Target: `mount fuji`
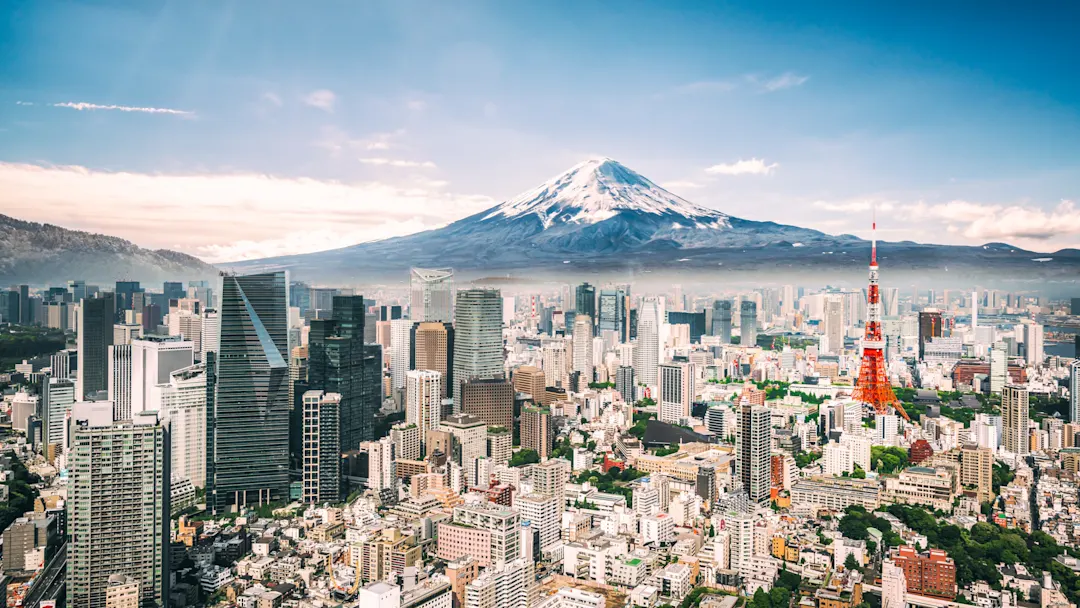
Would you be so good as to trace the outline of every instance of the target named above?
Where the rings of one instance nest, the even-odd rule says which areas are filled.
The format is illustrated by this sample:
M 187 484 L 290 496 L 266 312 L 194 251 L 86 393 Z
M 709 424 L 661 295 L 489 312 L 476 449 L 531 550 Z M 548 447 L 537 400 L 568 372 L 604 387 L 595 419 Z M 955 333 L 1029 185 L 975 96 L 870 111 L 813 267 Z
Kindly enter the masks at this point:
M 847 271 L 862 279 L 869 259 L 870 242 L 850 235 L 833 235 L 800 227 L 737 218 L 687 201 L 609 157 L 584 161 L 550 180 L 503 203 L 438 229 L 328 251 L 227 264 L 228 269 L 245 272 L 287 268 L 300 280 L 335 282 L 399 277 L 410 267 L 454 267 L 459 274 L 476 277 L 500 274 L 538 276 L 551 273 L 604 274 L 664 271 L 677 273 L 771 271 L 799 273 L 809 269 Z M 935 273 L 948 266 L 979 272 L 1018 265 L 1043 273 L 1060 266 L 1034 263 L 1035 254 L 999 243 L 976 247 L 955 247 L 904 242 L 883 246 L 880 256 L 884 268 Z M 1080 264 L 1080 251 L 1061 252 L 1073 273 Z

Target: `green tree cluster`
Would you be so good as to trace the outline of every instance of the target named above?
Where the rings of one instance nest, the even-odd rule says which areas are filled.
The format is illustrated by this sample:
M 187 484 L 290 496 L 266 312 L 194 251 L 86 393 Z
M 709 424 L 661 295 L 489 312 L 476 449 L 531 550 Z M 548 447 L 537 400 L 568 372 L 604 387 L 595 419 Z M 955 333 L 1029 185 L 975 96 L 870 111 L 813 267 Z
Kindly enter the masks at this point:
M 899 535 L 892 530 L 891 525 L 888 521 L 858 505 L 854 505 L 847 508 L 844 515 L 839 522 L 839 530 L 844 537 L 856 540 L 869 540 L 870 536 L 868 530 L 872 527 L 882 533 L 883 544 L 888 547 L 897 546 L 903 543 Z
M 14 452 L 8 452 L 6 455 L 11 461 L 13 475 L 12 480 L 5 483 L 9 491 L 8 501 L 0 504 L 0 532 L 7 529 L 14 520 L 22 516 L 25 512 L 33 510 L 33 504 L 40 493 L 30 485 L 41 481 L 36 475 L 30 473 L 23 463 L 19 460 Z
M 1015 474 L 1007 464 L 994 462 L 992 473 L 992 489 L 995 496 L 1000 494 L 1000 488 L 1011 483 L 1015 477 Z
M 671 444 L 666 447 L 657 448 L 654 453 L 657 456 L 666 456 L 678 452 L 681 447 L 677 444 Z
M 539 454 L 535 450 L 529 449 L 522 449 L 513 453 L 510 460 L 510 467 L 521 467 L 530 464 L 535 464 L 540 462 Z
M 62 330 L 31 326 L 12 326 L 0 333 L 0 369 L 7 370 L 13 369 L 15 365 L 25 359 L 30 359 L 62 350 L 66 347 L 66 338 Z
M 810 452 L 800 451 L 795 453 L 794 457 L 798 468 L 803 468 L 815 461 L 821 458 L 822 454 L 818 452 Z
M 889 446 L 871 446 L 871 468 L 883 474 L 893 473 L 907 467 L 908 463 L 908 456 L 907 451 L 902 448 Z

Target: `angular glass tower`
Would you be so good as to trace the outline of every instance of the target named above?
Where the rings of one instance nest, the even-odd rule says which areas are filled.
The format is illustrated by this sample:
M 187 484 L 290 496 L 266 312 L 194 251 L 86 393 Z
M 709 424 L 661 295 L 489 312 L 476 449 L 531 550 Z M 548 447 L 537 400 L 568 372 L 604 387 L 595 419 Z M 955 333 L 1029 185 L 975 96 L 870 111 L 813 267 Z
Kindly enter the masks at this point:
M 207 397 L 207 504 L 216 511 L 230 506 L 257 505 L 289 498 L 289 424 L 288 307 L 288 280 L 285 271 L 245 276 L 224 276 L 219 314 L 220 340 L 216 357 L 207 357 L 208 391 L 213 378 L 213 394 Z

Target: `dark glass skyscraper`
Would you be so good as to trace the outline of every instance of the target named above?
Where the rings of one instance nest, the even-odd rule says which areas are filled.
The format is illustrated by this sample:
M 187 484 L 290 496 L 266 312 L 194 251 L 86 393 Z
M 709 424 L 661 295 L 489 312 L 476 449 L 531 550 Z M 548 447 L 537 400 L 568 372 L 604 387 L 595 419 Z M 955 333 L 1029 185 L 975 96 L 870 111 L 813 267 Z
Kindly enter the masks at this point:
M 576 288 L 575 299 L 575 312 L 580 315 L 583 314 L 588 314 L 592 320 L 597 319 L 596 310 L 596 294 L 595 287 L 586 282 L 580 285 Z
M 118 311 L 135 310 L 135 305 L 134 298 L 136 293 L 144 293 L 138 281 L 117 281 L 115 285 L 116 309 Z
M 341 394 L 339 434 L 341 446 L 345 449 L 357 449 L 359 442 L 373 440 L 373 421 L 380 404 L 382 391 L 379 353 L 377 345 L 365 349 L 364 338 L 366 308 L 362 296 L 334 296 L 332 302 L 332 315 L 330 319 L 312 321 L 309 337 L 308 389 Z
M 743 299 L 740 305 L 740 344 L 750 346 L 755 346 L 757 338 L 757 305 L 755 301 Z
M 107 390 L 109 361 L 108 355 L 109 347 L 113 345 L 113 330 L 115 315 L 115 302 L 113 294 L 105 292 L 93 298 L 87 298 L 80 304 L 77 340 L 77 381 L 76 398 L 80 401 L 85 400 L 87 396 L 99 391 Z
M 620 342 L 626 342 L 629 338 L 628 333 L 629 328 L 627 314 L 628 297 L 625 291 L 621 289 L 614 290 L 601 290 L 599 298 L 599 309 L 598 328 L 599 332 L 610 330 L 618 332 Z
M 209 506 L 216 511 L 231 505 L 263 504 L 289 497 L 289 417 L 288 314 L 288 280 L 285 272 L 254 275 L 224 277 L 219 311 L 220 337 L 217 357 L 208 360 L 208 378 L 216 377 L 216 390 L 208 409 L 207 498 Z
M 712 322 L 711 335 L 721 337 L 721 342 L 726 344 L 731 342 L 732 328 L 732 301 L 728 300 L 716 300 L 713 306 L 714 309 Z

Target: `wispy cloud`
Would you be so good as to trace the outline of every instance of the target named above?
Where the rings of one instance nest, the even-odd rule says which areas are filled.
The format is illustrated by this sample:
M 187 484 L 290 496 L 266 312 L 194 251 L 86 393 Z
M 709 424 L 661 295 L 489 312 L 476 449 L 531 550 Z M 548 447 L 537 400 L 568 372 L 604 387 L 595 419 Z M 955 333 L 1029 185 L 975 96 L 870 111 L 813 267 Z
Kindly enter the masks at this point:
M 763 159 L 753 158 L 748 160 L 741 160 L 731 163 L 713 165 L 705 169 L 706 173 L 712 175 L 725 175 L 729 176 L 746 175 L 769 175 L 780 165 L 776 163 L 767 164 Z
M 332 113 L 336 105 L 337 97 L 333 91 L 326 89 L 318 89 L 309 93 L 303 100 L 305 104 L 327 112 Z
M 1027 205 L 996 205 L 957 200 L 939 204 L 916 203 L 905 211 L 915 218 L 933 218 L 950 222 L 950 230 L 972 239 L 1028 239 L 1041 241 L 1064 236 L 1080 236 L 1080 208 L 1072 201 L 1066 200 L 1049 210 Z
M 695 182 L 678 180 L 661 183 L 661 186 L 670 190 L 691 189 L 695 189 L 703 187 L 703 185 Z
M 727 92 L 736 89 L 738 85 L 735 82 L 726 80 L 703 80 L 677 86 L 673 91 L 676 94 L 687 94 L 717 92 Z
M 383 181 L 347 182 L 301 178 L 284 178 L 255 173 L 159 174 L 102 171 L 80 166 L 52 166 L 0 163 L 0 210 L 24 220 L 57 223 L 69 228 L 123 237 L 145 247 L 178 249 L 214 263 L 317 251 L 432 229 L 494 205 L 489 197 L 449 193 L 442 189 L 445 183 L 411 179 L 394 184 Z M 259 218 L 256 222 L 205 221 L 238 214 Z M 170 217 L 170 230 L 160 230 L 162 217 Z M 298 199 L 310 204 L 296 206 Z
M 358 160 L 363 164 L 381 166 L 386 166 L 404 168 L 426 168 L 431 169 L 436 168 L 435 162 L 427 161 L 416 161 L 393 159 L 378 157 L 366 157 Z
M 765 78 L 757 75 L 747 75 L 746 80 L 759 87 L 765 92 L 773 92 L 800 86 L 806 83 L 811 77 L 790 72 L 786 72 L 777 76 L 769 78 Z
M 866 212 L 875 209 L 884 212 L 891 211 L 895 205 L 892 201 L 880 201 L 869 199 L 857 199 L 846 201 L 813 201 L 812 206 L 826 211 L 847 213 Z
M 364 137 L 354 137 L 339 127 L 330 125 L 322 128 L 320 136 L 313 145 L 327 150 L 335 155 L 347 149 L 355 150 L 384 151 L 399 147 L 399 141 L 407 134 L 403 128 L 392 131 L 373 133 Z
M 283 107 L 283 101 L 280 96 L 272 92 L 267 92 L 262 95 L 262 100 L 270 105 L 277 107 Z
M 32 106 L 35 104 L 32 102 L 20 101 L 16 101 L 15 103 L 16 105 L 27 106 Z
M 173 115 L 187 117 L 194 117 L 195 113 L 191 111 L 168 108 L 146 107 L 130 106 L 107 104 L 100 104 L 85 102 L 63 102 L 51 104 L 53 107 L 66 108 L 82 111 L 115 111 L 137 113 L 158 114 Z

